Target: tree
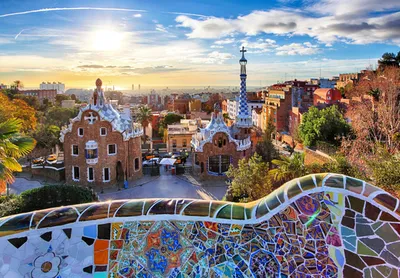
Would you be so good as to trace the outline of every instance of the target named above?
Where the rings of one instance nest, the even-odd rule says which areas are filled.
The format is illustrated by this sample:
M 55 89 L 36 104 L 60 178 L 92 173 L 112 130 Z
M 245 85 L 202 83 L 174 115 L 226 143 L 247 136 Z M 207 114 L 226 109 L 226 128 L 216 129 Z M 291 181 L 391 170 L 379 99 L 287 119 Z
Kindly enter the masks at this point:
M 5 95 L 0 93 L 0 122 L 5 121 L 10 118 L 16 118 L 21 120 L 21 130 L 19 131 L 26 133 L 31 131 L 36 128 L 37 120 L 35 114 L 35 109 L 28 105 L 24 100 L 18 99 L 11 100 Z
M 141 106 L 138 110 L 137 116 L 137 120 L 142 124 L 143 128 L 143 139 L 145 143 L 146 141 L 146 128 L 149 124 L 151 121 L 153 117 L 151 108 L 146 105 L 145 106 Z
M 59 143 L 60 129 L 60 127 L 53 125 L 45 125 L 41 124 L 37 129 L 33 135 L 33 137 L 37 142 L 37 146 L 43 148 L 48 149 L 48 150 L 54 147 Z
M 379 67 L 380 69 L 384 69 L 386 67 L 399 67 L 400 63 L 400 50 L 397 54 L 397 57 L 395 53 L 389 53 L 387 52 L 383 54 L 381 59 L 378 60 Z
M 280 159 L 275 159 L 271 161 L 277 168 L 270 170 L 269 172 L 273 177 L 276 182 L 286 182 L 291 180 L 295 178 L 301 177 L 307 174 L 307 170 L 304 164 L 304 153 L 294 153 L 291 157 L 281 156 Z
M 226 174 L 229 178 L 233 179 L 229 187 L 225 198 L 227 201 L 246 202 L 254 201 L 266 196 L 272 192 L 272 182 L 268 171 L 269 167 L 268 163 L 262 162 L 262 157 L 255 153 L 249 160 L 241 159 L 238 164 L 238 167 L 233 167 L 232 164 Z
M 22 128 L 22 121 L 18 119 L 12 118 L 7 120 L 0 122 L 0 191 L 3 192 L 7 185 L 13 182 L 14 180 L 13 172 L 18 172 L 22 171 L 22 166 L 18 163 L 18 159 L 26 155 L 34 149 L 36 143 L 34 139 L 27 137 L 21 135 L 20 132 Z
M 183 117 L 177 114 L 172 113 L 168 113 L 160 122 L 160 125 L 165 129 L 168 127 L 166 126 L 179 122 L 182 118 L 183 120 Z
M 49 109 L 45 116 L 45 124 L 48 125 L 53 125 L 57 126 L 61 128 L 62 126 L 70 124 L 69 123 L 70 119 L 76 117 L 79 112 L 79 108 L 64 108 L 56 106 L 54 106 Z
M 57 94 L 56 97 L 56 101 L 55 101 L 57 106 L 61 106 L 62 101 L 65 100 L 70 100 L 70 96 L 61 94 Z
M 387 67 L 384 70 L 373 73 L 366 79 L 361 80 L 354 88 L 353 94 L 358 97 L 358 101 L 354 101 L 348 108 L 345 116 L 351 120 L 352 132 L 342 143 L 342 149 L 349 161 L 369 175 L 373 173 L 370 166 L 367 162 L 374 158 L 377 152 L 377 147 L 381 147 L 387 150 L 391 154 L 397 154 L 400 150 L 400 82 L 400 68 Z
M 317 141 L 324 141 L 332 143 L 337 144 L 342 136 L 344 136 L 348 134 L 350 130 L 350 126 L 346 121 L 336 105 L 331 106 L 320 110 L 315 107 L 311 107 L 308 112 L 304 113 L 303 120 L 299 127 L 299 133 L 301 138 L 306 146 L 314 146 Z
M 274 159 L 278 157 L 280 153 L 276 150 L 275 146 L 272 141 L 272 135 L 275 131 L 275 127 L 272 122 L 272 121 L 271 117 L 267 124 L 267 126 L 262 138 L 262 141 L 258 142 L 256 146 L 256 153 L 261 156 L 263 161 L 269 163 Z

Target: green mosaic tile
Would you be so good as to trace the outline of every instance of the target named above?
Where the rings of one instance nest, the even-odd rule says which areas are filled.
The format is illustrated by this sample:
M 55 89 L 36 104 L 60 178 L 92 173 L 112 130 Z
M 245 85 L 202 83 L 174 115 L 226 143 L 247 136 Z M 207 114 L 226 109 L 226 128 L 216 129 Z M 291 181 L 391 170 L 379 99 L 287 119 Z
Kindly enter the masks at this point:
M 312 174 L 307 176 L 303 177 L 299 179 L 299 182 L 303 191 L 309 190 L 315 188 L 316 186 L 315 182 L 314 182 Z M 322 183 L 322 179 L 319 175 L 317 176 L 321 179 L 321 183 Z
M 97 204 L 93 205 L 90 207 L 80 215 L 79 221 L 87 221 L 99 219 L 103 219 L 108 217 L 109 203 L 99 203 L 101 204 Z
M 232 207 L 232 205 L 230 204 L 228 204 L 224 207 L 217 213 L 216 218 L 231 219 Z
M 330 187 L 336 188 L 340 188 L 344 189 L 344 176 L 340 175 L 338 175 L 332 174 L 334 175 L 330 175 L 325 181 L 324 185 Z
M 288 198 L 290 199 L 300 194 L 301 193 L 302 193 L 301 189 L 298 184 L 297 182 L 292 182 L 288 188 L 287 193 Z
M 187 206 L 184 210 L 182 214 L 182 215 L 189 216 L 201 216 L 205 217 L 209 215 L 210 202 L 208 201 L 195 201 Z
M 135 200 L 137 201 L 132 201 L 128 202 L 121 206 L 119 210 L 116 212 L 115 217 L 121 217 L 134 216 L 138 216 L 142 215 L 143 205 L 143 201 L 139 200 Z
M 232 208 L 232 219 L 240 220 L 244 220 L 245 218 L 245 210 L 244 206 L 238 204 L 234 204 Z
M 70 207 L 64 207 L 57 209 L 48 214 L 38 225 L 38 228 L 42 228 L 56 226 L 64 225 L 66 224 L 75 222 L 78 218 L 78 214 L 74 208 Z

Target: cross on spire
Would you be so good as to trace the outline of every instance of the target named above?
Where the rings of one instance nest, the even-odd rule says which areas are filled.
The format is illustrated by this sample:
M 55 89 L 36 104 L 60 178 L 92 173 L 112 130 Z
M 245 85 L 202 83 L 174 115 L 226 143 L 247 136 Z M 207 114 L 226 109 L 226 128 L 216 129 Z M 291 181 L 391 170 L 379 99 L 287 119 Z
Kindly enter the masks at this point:
M 88 120 L 89 124 L 93 124 L 98 118 L 98 117 L 93 115 L 93 112 L 90 112 L 89 115 L 89 117 L 84 117 L 85 120 Z
M 244 46 L 241 47 L 243 48 L 239 51 L 243 53 L 243 56 L 245 52 L 246 52 L 248 51 L 244 49 Z

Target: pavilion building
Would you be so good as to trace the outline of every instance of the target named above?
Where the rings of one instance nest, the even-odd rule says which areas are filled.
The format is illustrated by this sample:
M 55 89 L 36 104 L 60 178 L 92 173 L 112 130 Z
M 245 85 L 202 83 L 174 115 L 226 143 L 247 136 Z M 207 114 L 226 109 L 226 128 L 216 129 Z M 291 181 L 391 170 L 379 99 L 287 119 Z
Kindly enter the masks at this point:
M 143 130 L 140 124 L 134 123 L 130 114 L 130 110 L 125 110 L 121 113 L 114 109 L 110 102 L 105 98 L 101 79 L 96 79 L 96 89 L 95 89 L 90 103 L 86 106 L 80 109 L 79 114 L 74 118 L 70 120 L 70 124 L 62 129 L 60 139 L 63 144 L 64 150 L 64 157 L 66 180 L 67 184 L 77 184 L 85 186 L 100 187 L 106 187 L 136 179 L 142 176 L 141 143 L 141 137 L 143 134 Z
M 240 74 L 241 84 L 239 100 L 239 108 L 235 122 L 232 126 L 228 127 L 225 122 L 219 104 L 215 105 L 210 122 L 205 128 L 201 128 L 193 135 L 191 143 L 194 153 L 194 172 L 198 174 L 204 178 L 216 176 L 224 176 L 231 164 L 237 166 L 239 160 L 243 158 L 248 158 L 251 154 L 251 145 L 250 130 L 252 126 L 252 119 L 247 104 L 246 81 L 247 77 L 246 70 L 247 61 L 244 55 L 246 51 L 243 46 L 242 51 L 242 57 L 240 60 L 241 70 Z

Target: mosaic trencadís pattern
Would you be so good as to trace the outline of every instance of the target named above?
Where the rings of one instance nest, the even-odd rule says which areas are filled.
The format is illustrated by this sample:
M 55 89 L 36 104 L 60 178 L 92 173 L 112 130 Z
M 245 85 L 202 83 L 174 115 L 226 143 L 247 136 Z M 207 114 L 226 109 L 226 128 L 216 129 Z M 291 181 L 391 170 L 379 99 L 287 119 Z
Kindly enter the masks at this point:
M 217 277 L 400 277 L 400 212 L 399 201 L 385 192 L 360 180 L 336 174 L 319 174 L 305 177 L 291 181 L 261 200 L 246 204 L 193 200 L 130 200 L 80 205 L 33 212 L 0 219 L 0 277 Z

